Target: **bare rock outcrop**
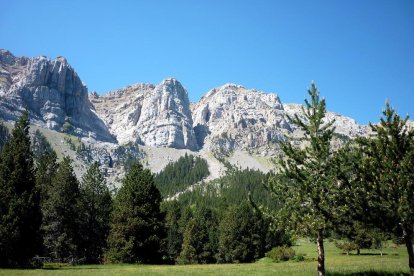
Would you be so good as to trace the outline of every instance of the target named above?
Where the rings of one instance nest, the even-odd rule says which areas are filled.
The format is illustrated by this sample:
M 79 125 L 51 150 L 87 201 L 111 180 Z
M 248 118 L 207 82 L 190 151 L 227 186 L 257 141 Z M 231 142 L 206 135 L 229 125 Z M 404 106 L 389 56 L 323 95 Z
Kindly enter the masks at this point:
M 94 105 L 96 110 L 102 117 L 109 127 L 110 131 L 115 135 L 120 143 L 137 142 L 144 145 L 158 147 L 166 147 L 195 150 L 198 148 L 194 131 L 187 91 L 183 87 L 180 82 L 173 78 L 169 78 L 164 80 L 159 84 L 155 86 L 148 84 L 138 84 L 110 92 L 104 96 L 90 95 L 90 100 Z
M 54 61 L 43 56 L 31 58 L 13 56 L 8 50 L 0 50 L 0 115 L 3 119 L 10 120 L 16 120 L 26 108 L 29 112 L 33 123 L 46 128 L 59 131 L 70 131 L 82 136 L 87 136 L 105 141 L 115 141 L 102 120 L 90 109 L 91 105 L 88 99 L 88 90 L 72 67 L 68 63 L 66 59 L 62 57 L 57 57 Z
M 259 148 L 283 139 L 284 135 L 290 132 L 290 126 L 286 119 L 282 103 L 276 94 L 267 94 L 263 92 L 252 89 L 247 89 L 243 86 L 232 84 L 227 84 L 209 91 L 198 103 L 192 105 L 194 123 L 194 127 L 199 145 L 214 151 L 220 148 L 226 150 Z

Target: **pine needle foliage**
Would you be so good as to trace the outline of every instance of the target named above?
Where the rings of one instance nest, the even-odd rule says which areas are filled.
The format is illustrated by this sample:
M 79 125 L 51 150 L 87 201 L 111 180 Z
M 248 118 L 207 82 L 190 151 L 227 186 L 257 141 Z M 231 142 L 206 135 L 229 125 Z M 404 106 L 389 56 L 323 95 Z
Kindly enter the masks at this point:
M 41 240 L 39 231 L 41 220 L 41 214 L 39 204 L 39 195 L 35 186 L 35 173 L 29 133 L 29 115 L 26 110 L 15 125 L 10 138 L 5 144 L 1 155 L 0 172 L 0 267 L 16 267 L 29 266 L 32 258 L 40 251 L 41 245 Z
M 311 87 L 308 91 L 309 99 L 305 99 L 305 106 L 301 108 L 305 117 L 300 118 L 297 114 L 288 119 L 304 133 L 303 146 L 299 146 L 293 141 L 289 140 L 281 144 L 285 157 L 280 162 L 281 171 L 275 176 L 270 179 L 268 187 L 282 207 L 278 210 L 277 215 L 279 221 L 299 234 L 308 236 L 317 240 L 318 248 L 318 275 L 325 275 L 323 240 L 333 221 L 337 211 L 334 204 L 339 199 L 339 188 L 335 180 L 332 163 L 335 159 L 331 144 L 334 132 L 333 121 L 329 122 L 325 119 L 326 109 L 325 99 L 321 98 L 316 85 L 312 82 Z

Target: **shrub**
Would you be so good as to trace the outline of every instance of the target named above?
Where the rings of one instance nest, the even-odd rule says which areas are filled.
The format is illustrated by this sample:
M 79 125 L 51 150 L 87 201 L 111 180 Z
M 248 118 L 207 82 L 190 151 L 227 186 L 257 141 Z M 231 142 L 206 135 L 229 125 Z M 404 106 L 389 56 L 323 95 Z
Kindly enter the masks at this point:
M 336 241 L 334 243 L 337 248 L 340 249 L 348 255 L 349 255 L 350 252 L 358 249 L 359 248 L 358 245 L 353 242 L 347 241 L 340 242 Z
M 305 260 L 305 257 L 302 255 L 299 255 L 295 256 L 291 259 L 297 262 L 301 262 Z
M 270 258 L 275 261 L 286 261 L 293 258 L 294 257 L 296 253 L 295 252 L 292 248 L 285 246 L 281 247 L 276 247 L 274 248 L 270 251 L 266 253 L 266 257 Z M 302 258 L 304 257 L 302 256 L 301 256 Z

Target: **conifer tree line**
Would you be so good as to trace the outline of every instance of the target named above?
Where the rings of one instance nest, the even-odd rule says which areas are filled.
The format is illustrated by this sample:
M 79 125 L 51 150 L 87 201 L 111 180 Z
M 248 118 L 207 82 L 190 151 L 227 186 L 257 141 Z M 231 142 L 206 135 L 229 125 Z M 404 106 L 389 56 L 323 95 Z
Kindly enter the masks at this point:
M 171 196 L 181 191 L 195 183 L 199 182 L 209 175 L 208 165 L 206 160 L 198 156 L 188 155 L 187 153 L 182 157 L 181 157 L 175 162 L 169 163 L 160 173 L 156 174 L 154 180 L 156 185 L 163 195 L 164 196 Z
M 308 237 L 315 241 L 318 254 L 317 273 L 322 276 L 326 274 L 324 240 L 330 236 L 342 240 L 336 244 L 347 252 L 375 246 L 380 248 L 382 240 L 393 239 L 406 247 L 409 256 L 408 265 L 414 276 L 414 254 L 413 250 L 414 224 L 414 129 L 408 127 L 408 118 L 401 118 L 387 101 L 380 123 L 370 125 L 372 132 L 369 136 L 347 141 L 339 148 L 332 143 L 335 133 L 334 124 L 326 119 L 326 101 L 320 95 L 316 85 L 312 83 L 302 111 L 303 115 L 289 118 L 304 134 L 303 143 L 300 147 L 288 137 L 280 144 L 283 154 L 275 171 L 268 174 L 248 169 L 229 168 L 225 177 L 186 189 L 209 175 L 206 161 L 188 154 L 166 167 L 164 171 L 156 175 L 136 162 L 132 164 L 116 194 L 110 192 L 96 162 L 92 164 L 80 181 L 75 176 L 70 158 L 65 157 L 58 162 L 56 154 L 41 134 L 36 132 L 32 144 L 29 135 L 29 121 L 27 111 L 19 120 L 10 134 L 4 126 L 0 125 L 0 267 L 24 267 L 33 265 L 33 256 L 41 256 L 53 261 L 84 263 L 117 262 L 136 263 L 178 263 L 183 264 L 204 263 L 251 262 L 262 257 L 275 246 L 292 244 L 291 234 Z M 180 191 L 180 197 L 173 196 Z
M 256 199 L 265 191 L 260 184 L 267 181 L 268 175 L 252 170 L 235 170 L 209 187 L 221 187 L 221 196 L 215 188 L 207 192 L 197 188 L 185 194 L 182 200 L 163 201 L 161 193 L 156 186 L 166 187 L 162 190 L 166 197 L 175 188 L 168 188 L 183 180 L 182 189 L 198 182 L 208 174 L 207 161 L 187 154 L 155 176 L 138 162 L 132 165 L 115 196 L 111 194 L 96 162 L 91 165 L 80 181 L 76 178 L 70 158 L 64 157 L 59 161 L 55 152 L 42 134 L 36 130 L 31 143 L 29 132 L 29 119 L 27 111 L 16 124 L 10 136 L 2 125 L 4 146 L 1 156 L 1 184 L 0 267 L 28 267 L 39 264 L 35 261 L 78 263 L 100 263 L 104 262 L 127 263 L 183 263 L 251 262 L 261 257 L 274 245 L 285 244 L 288 238 L 270 228 L 270 221 L 264 217 L 247 202 L 247 192 L 259 186 L 260 191 L 254 193 Z M 240 187 L 245 193 L 239 193 Z

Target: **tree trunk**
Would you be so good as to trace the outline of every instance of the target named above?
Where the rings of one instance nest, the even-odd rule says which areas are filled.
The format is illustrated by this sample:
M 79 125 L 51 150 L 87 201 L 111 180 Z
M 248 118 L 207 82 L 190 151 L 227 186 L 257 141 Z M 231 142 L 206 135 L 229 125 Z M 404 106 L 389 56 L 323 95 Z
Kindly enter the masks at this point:
M 413 239 L 412 233 L 408 233 L 408 232 L 404 226 L 402 226 L 403 234 L 407 250 L 409 259 L 409 266 L 411 275 L 414 276 L 414 255 L 412 239 Z
M 357 248 L 357 255 L 360 255 L 360 248 Z
M 318 274 L 320 276 L 325 276 L 325 257 L 323 239 L 323 230 L 319 229 L 321 230 L 318 230 L 317 244 L 318 254 L 318 268 L 317 266 Z

